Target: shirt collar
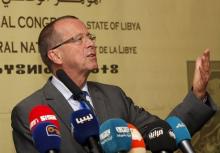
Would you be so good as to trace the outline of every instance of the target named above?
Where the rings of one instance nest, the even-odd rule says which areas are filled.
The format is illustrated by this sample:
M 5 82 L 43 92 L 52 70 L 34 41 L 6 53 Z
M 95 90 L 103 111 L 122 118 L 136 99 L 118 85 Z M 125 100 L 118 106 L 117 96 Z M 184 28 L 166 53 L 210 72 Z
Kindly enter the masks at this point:
M 55 76 L 52 76 L 51 82 L 61 93 L 65 98 L 65 99 L 69 100 L 72 96 L 73 95 L 71 91 Z M 87 83 L 87 81 L 81 90 L 84 91 L 86 91 L 88 94 L 89 95 L 88 87 Z
M 82 89 L 80 90 L 85 91 L 86 91 L 90 97 L 90 95 L 89 94 L 87 82 L 86 82 Z

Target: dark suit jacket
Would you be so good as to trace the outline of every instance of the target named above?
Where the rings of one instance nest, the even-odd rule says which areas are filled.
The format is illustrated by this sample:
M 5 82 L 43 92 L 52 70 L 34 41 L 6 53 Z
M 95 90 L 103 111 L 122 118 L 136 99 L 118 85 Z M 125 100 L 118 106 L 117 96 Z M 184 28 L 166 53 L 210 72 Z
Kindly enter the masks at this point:
M 86 153 L 85 149 L 79 144 L 75 141 L 71 133 L 70 126 L 70 117 L 73 111 L 72 109 L 63 96 L 53 85 L 49 80 L 42 89 L 38 90 L 30 96 L 25 99 L 15 106 L 12 112 L 11 118 L 12 122 L 13 134 L 13 138 L 16 150 L 19 153 L 37 153 L 37 152 L 34 146 L 29 128 L 28 116 L 32 108 L 40 104 L 46 104 L 52 108 L 56 115 L 59 121 L 61 130 L 61 136 L 62 140 L 61 145 L 61 153 Z M 101 123 L 111 118 L 121 118 L 128 122 L 133 124 L 139 129 L 143 136 L 147 128 L 147 124 L 158 119 L 158 117 L 153 115 L 146 111 L 144 109 L 134 105 L 133 101 L 128 97 L 125 94 L 119 87 L 115 86 L 109 85 L 93 82 L 88 82 L 88 87 L 95 109 L 96 114 L 100 122 Z M 183 101 L 172 111 L 170 115 L 177 115 L 187 126 L 191 134 L 198 130 L 215 112 L 215 107 L 210 98 L 208 104 L 204 104 L 199 101 L 190 91 Z

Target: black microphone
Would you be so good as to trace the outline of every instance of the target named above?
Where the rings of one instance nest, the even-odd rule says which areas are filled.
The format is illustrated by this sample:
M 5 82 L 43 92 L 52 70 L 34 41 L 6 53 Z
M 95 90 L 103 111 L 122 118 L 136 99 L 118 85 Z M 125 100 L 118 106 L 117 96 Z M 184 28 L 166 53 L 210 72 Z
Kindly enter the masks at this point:
M 157 120 L 149 124 L 147 128 L 144 136 L 150 150 L 154 153 L 173 153 L 173 151 L 175 151 L 177 147 L 176 148 L 175 136 L 173 132 L 171 127 L 165 121 L 161 120 Z
M 84 96 L 83 97 L 82 91 L 70 77 L 66 74 L 64 70 L 60 69 L 56 71 L 56 75 L 61 82 L 72 92 L 73 96 L 74 99 L 80 101 L 87 101 Z
M 86 103 L 86 104 L 89 108 L 89 109 L 93 111 L 94 114 L 95 112 L 95 110 L 94 109 L 88 100 L 87 100 L 85 96 L 83 96 L 83 92 L 82 91 L 70 77 L 66 74 L 64 70 L 60 69 L 56 71 L 56 75 L 61 82 L 70 90 L 73 95 L 73 99 L 78 101 L 81 102 Z
M 92 107 L 83 95 L 82 92 L 82 91 L 75 83 L 65 72 L 64 70 L 60 69 L 56 71 L 56 75 L 61 82 L 72 92 L 73 96 L 74 99 L 79 101 L 80 102 L 85 102 L 90 108 L 90 110 L 89 110 L 84 109 L 73 112 L 73 114 L 72 119 L 74 115 L 75 117 L 76 115 L 78 119 L 78 117 L 81 116 L 82 118 L 86 116 L 87 117 L 88 114 L 90 115 L 92 114 L 92 118 L 95 120 L 97 120 L 96 116 L 95 115 L 94 111 Z M 90 136 L 88 136 L 86 140 L 89 140 L 86 142 L 88 142 L 87 144 L 90 149 L 91 152 L 94 153 L 101 153 L 100 149 L 99 142 L 98 140 L 94 139 L 94 137 Z M 91 125 L 94 125 L 92 124 L 82 124 L 81 128 L 86 129 L 85 131 L 90 129 Z M 86 134 L 84 133 L 82 133 L 82 131 L 78 133 L 82 134 Z M 77 124 L 74 125 L 81 125 L 81 123 Z M 78 139 L 75 137 L 76 140 L 80 140 Z M 75 126 L 75 131 L 77 129 Z M 94 123 L 92 122 L 87 122 L 90 123 Z M 91 113 L 88 113 L 88 110 L 89 112 Z M 98 120 L 97 122 L 98 125 Z M 79 143 L 82 144 L 84 143 Z M 85 116 L 83 116 L 84 114 Z M 96 127 L 95 125 L 94 127 Z M 80 129 L 79 127 L 78 129 Z M 75 133 L 77 133 L 76 131 Z M 90 111 L 91 109 L 91 112 Z

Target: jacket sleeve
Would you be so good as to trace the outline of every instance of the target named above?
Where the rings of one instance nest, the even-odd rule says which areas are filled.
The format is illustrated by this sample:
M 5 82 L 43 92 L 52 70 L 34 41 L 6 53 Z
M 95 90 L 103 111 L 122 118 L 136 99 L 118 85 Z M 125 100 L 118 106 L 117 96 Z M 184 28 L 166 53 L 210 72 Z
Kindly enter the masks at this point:
M 190 91 L 189 92 L 180 104 L 179 104 L 173 109 L 169 115 L 170 116 L 176 116 L 180 118 L 186 125 L 192 136 L 196 131 L 197 131 L 213 116 L 217 109 L 217 107 L 209 95 L 206 103 L 201 102 L 193 93 L 194 92 Z M 158 117 L 150 113 L 143 108 L 139 107 L 135 105 L 131 98 L 127 97 L 123 91 L 121 91 L 125 101 L 128 112 L 128 117 L 129 115 L 128 121 L 136 126 L 142 134 L 144 136 L 145 136 L 145 132 L 148 126 L 148 124 L 152 122 L 161 119 Z
M 217 107 L 211 97 L 208 94 L 208 98 L 206 102 L 205 103 L 201 101 L 195 96 L 191 90 L 190 90 L 186 97 L 184 98 L 183 102 L 179 104 L 173 109 L 169 115 L 170 116 L 176 116 L 180 118 L 186 125 L 188 129 L 192 136 L 196 131 L 197 131 L 213 116 L 217 109 Z

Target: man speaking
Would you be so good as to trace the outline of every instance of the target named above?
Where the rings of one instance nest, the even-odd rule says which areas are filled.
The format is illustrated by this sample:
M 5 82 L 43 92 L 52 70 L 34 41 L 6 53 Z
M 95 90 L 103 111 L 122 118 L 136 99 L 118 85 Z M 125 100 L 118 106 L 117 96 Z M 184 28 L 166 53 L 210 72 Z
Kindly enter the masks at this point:
M 79 143 L 72 137 L 70 120 L 72 112 L 81 109 L 81 103 L 74 98 L 74 94 L 60 81 L 56 75 L 56 71 L 62 69 L 81 90 L 87 92 L 86 98 L 93 110 L 100 124 L 109 119 L 114 118 L 121 118 L 137 127 L 145 140 L 148 123 L 150 123 L 160 119 L 156 116 L 151 114 L 143 109 L 135 105 L 131 98 L 130 98 L 124 93 L 122 89 L 116 86 L 87 81 L 90 72 L 98 68 L 95 41 L 96 37 L 90 33 L 83 22 L 74 16 L 64 16 L 59 18 L 58 18 L 49 24 L 41 31 L 38 42 L 40 52 L 42 60 L 52 72 L 53 75 L 49 78 L 47 82 L 42 88 L 23 100 L 14 107 L 11 118 L 13 131 L 13 138 L 16 150 L 19 153 L 37 153 L 29 127 L 28 117 L 31 110 L 34 107 L 41 104 L 46 105 L 53 110 L 60 124 L 61 141 L 60 152 L 63 153 L 85 153 L 90 152 L 87 146 L 85 146 Z M 208 48 L 198 59 L 197 58 L 192 90 L 188 93 L 182 102 L 174 108 L 170 115 L 179 117 L 186 125 L 191 135 L 197 131 L 212 117 L 216 110 L 216 108 L 206 89 L 210 75 L 210 54 Z

